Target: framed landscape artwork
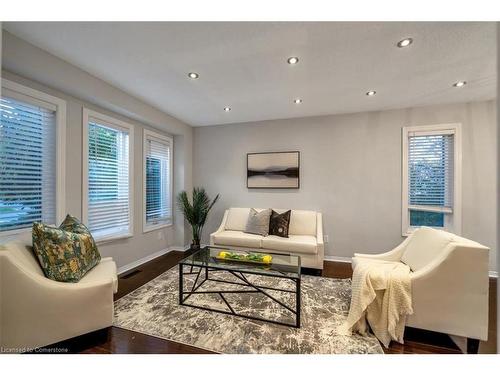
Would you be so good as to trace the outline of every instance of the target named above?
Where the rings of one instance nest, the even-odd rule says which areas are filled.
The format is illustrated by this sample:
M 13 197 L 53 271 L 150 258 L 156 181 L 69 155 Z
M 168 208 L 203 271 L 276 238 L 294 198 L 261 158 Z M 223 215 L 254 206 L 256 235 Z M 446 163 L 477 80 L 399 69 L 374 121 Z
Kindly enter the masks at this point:
M 300 177 L 299 173 L 300 163 L 300 155 L 299 151 L 290 151 L 286 152 L 247 153 L 247 188 L 251 189 L 255 188 L 274 189 L 298 189 L 300 186 Z

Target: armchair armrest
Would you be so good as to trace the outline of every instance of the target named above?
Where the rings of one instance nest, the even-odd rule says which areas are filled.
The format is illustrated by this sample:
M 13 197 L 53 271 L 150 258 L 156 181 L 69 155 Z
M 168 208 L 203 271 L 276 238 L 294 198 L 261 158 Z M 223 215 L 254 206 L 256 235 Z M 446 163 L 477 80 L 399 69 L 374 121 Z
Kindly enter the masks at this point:
M 408 236 L 403 242 L 393 249 L 387 252 L 379 254 L 372 254 L 354 253 L 354 257 L 366 258 L 378 260 L 391 261 L 400 261 L 406 247 L 411 237 L 412 236 Z
M 225 212 L 222 221 L 220 225 L 216 231 L 210 234 L 210 243 L 213 247 L 214 243 L 215 235 L 224 231 L 225 230 L 225 226 L 227 219 L 229 211 L 230 210 L 225 210 Z
M 427 265 L 411 274 L 412 284 L 412 295 L 414 310 L 414 316 L 409 319 L 412 327 L 428 329 L 470 338 L 486 340 L 488 335 L 488 310 L 489 278 L 488 274 L 489 264 L 489 249 L 479 244 L 461 243 L 450 244 L 447 249 Z M 444 321 L 441 316 L 447 316 Z

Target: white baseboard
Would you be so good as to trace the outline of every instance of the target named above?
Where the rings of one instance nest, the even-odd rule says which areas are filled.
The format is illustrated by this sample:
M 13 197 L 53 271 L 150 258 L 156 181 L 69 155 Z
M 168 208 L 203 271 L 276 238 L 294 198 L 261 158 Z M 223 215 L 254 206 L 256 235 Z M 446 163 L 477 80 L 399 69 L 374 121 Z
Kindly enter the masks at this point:
M 348 263 L 352 263 L 352 259 L 351 257 L 347 257 L 329 256 L 324 256 L 324 260 L 327 261 L 337 262 Z M 496 271 L 489 271 L 489 277 L 492 278 L 498 278 L 498 272 Z
M 352 258 L 351 257 L 347 257 L 329 256 L 324 256 L 324 260 L 326 261 L 339 262 L 346 263 L 350 263 L 352 262 Z
M 180 246 L 172 246 L 168 249 L 171 251 L 179 251 L 184 252 L 190 249 L 190 245 L 185 245 L 184 247 Z
M 183 252 L 189 249 L 191 247 L 188 245 L 184 247 L 180 246 L 172 246 L 166 249 L 163 249 L 128 264 L 118 268 L 117 272 L 119 276 L 120 275 L 132 269 L 150 261 L 156 258 L 166 254 L 172 251 L 181 251 Z

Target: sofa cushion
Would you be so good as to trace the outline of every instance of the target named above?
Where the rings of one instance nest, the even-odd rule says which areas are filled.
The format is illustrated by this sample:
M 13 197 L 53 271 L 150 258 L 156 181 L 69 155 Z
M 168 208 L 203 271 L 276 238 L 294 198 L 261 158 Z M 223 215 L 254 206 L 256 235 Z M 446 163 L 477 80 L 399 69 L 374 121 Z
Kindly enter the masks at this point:
M 412 271 L 416 271 L 422 268 L 431 262 L 435 258 L 440 255 L 453 240 L 454 239 L 454 235 L 444 231 L 435 229 L 428 227 L 421 227 L 414 232 L 401 258 L 401 261 L 409 266 Z
M 289 226 L 290 222 L 291 210 L 285 212 L 280 214 L 273 210 L 272 210 L 269 227 L 269 235 L 275 235 L 281 237 L 288 238 Z
M 226 220 L 225 227 L 226 230 L 239 231 L 244 231 L 246 227 L 247 221 L 249 216 L 250 208 L 230 208 L 228 212 L 228 216 Z
M 258 249 L 261 247 L 263 237 L 259 235 L 245 233 L 241 231 L 225 230 L 225 231 L 218 233 L 214 235 L 214 245 L 237 246 L 253 248 Z
M 317 213 L 313 211 L 297 210 L 292 210 L 290 220 L 289 230 L 289 234 L 294 235 L 301 235 L 316 236 Z
M 275 250 L 294 253 L 315 254 L 317 253 L 317 244 L 316 237 L 312 236 L 304 235 L 291 235 L 287 238 L 271 235 L 262 239 L 262 248 L 266 250 Z
M 271 209 L 265 209 L 260 212 L 251 207 L 247 222 L 246 227 L 244 231 L 245 233 L 256 234 L 263 236 L 267 236 L 269 233 L 269 226 L 271 213 Z
M 41 223 L 35 222 L 32 229 L 33 243 L 33 248 L 42 269 L 46 277 L 56 281 L 69 282 L 77 282 L 91 269 L 99 262 L 100 257 L 90 256 L 89 255 L 95 245 L 90 234 L 74 233 L 57 228 L 48 226 Z

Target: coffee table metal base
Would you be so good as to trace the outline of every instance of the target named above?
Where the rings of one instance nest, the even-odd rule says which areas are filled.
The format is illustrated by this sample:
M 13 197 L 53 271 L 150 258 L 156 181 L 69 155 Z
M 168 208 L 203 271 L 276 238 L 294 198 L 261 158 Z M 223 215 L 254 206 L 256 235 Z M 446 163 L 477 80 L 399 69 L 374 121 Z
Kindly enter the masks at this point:
M 245 272 L 240 271 L 215 269 L 210 267 L 184 265 L 179 263 L 179 304 L 185 306 L 251 319 L 293 327 L 300 328 L 300 312 L 301 308 L 300 293 L 301 287 L 300 282 L 300 278 L 285 278 L 294 282 L 295 286 L 294 290 L 289 290 L 254 284 L 245 276 Z M 295 317 L 295 323 L 287 323 L 239 313 L 232 307 L 229 301 L 223 295 L 233 293 L 259 293 L 291 312 Z M 219 296 L 229 310 L 223 310 L 202 306 L 194 305 L 186 302 L 191 296 L 197 294 L 215 294 Z M 237 289 L 233 290 L 198 290 L 206 281 L 249 287 L 252 289 L 241 290 Z M 288 293 L 295 294 L 295 308 L 291 307 L 269 294 L 268 290 L 278 291 Z M 230 281 L 212 277 L 211 278 L 210 271 L 223 272 L 227 272 L 240 281 Z M 189 291 L 184 291 L 184 275 L 196 275 L 193 285 Z M 184 267 L 188 268 L 189 272 L 185 272 Z

